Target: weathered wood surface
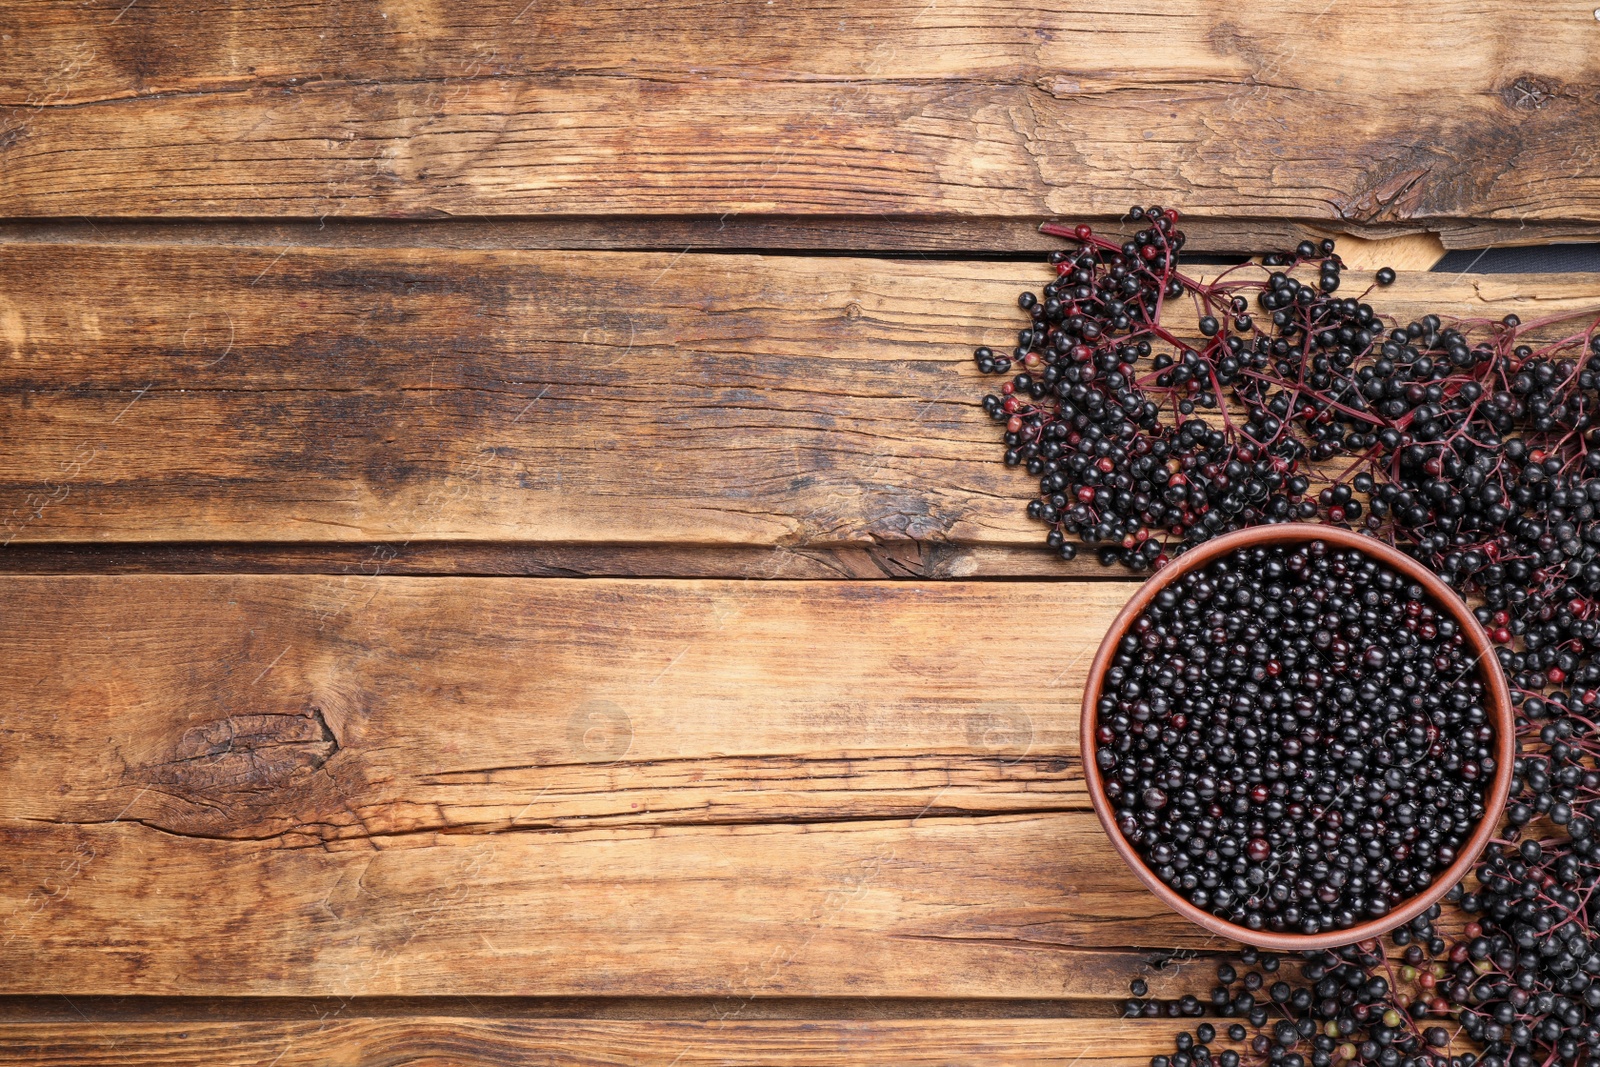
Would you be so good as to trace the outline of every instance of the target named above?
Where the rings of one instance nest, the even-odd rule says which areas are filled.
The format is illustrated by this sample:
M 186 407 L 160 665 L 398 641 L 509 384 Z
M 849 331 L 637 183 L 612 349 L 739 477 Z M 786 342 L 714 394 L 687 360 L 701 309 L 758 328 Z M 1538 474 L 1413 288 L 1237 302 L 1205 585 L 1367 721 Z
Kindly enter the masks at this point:
M 987 0 L 772 7 L 756 0 L 717 5 L 552 4 L 497 0 L 464 8 L 407 0 L 383 5 L 270 3 L 204 13 L 161 0 L 64 6 L 37 1 L 9 5 L 0 20 L 9 60 L 0 85 L 0 213 L 16 216 L 642 215 L 647 214 L 933 215 L 1003 217 L 1119 213 L 1133 202 L 1178 200 L 1196 216 L 1352 220 L 1600 221 L 1600 185 L 1592 134 L 1600 105 L 1593 11 L 1580 5 L 1515 11 L 1450 0 L 1420 10 L 1361 0 L 1331 13 L 1322 0 L 1246 8 L 1137 0 L 1016 6 Z
M 692 1022 L 561 1020 L 508 1021 L 428 1016 L 374 1019 L 329 1018 L 303 1022 L 222 1022 L 0 1025 L 0 1055 L 40 1066 L 120 1064 L 150 1060 L 173 1065 L 307 1067 L 377 1067 L 396 1063 L 478 1065 L 556 1064 L 589 1067 L 654 1063 L 693 1067 L 740 1063 L 801 1067 L 897 1064 L 934 1066 L 955 1063 L 1020 1063 L 1120 1067 L 1146 1063 L 1153 1054 L 1170 1051 L 1179 1023 L 1096 1020 L 845 1020 L 763 1021 L 742 1019 L 730 1004 L 725 1016 Z
M 1130 584 L 1044 556 L 1021 507 L 1032 480 L 1003 466 L 969 351 L 1018 329 L 1015 293 L 1048 277 L 1040 263 L 866 259 L 860 253 L 1039 252 L 1041 217 L 1116 219 L 1132 201 L 1176 203 L 1195 251 L 1253 252 L 1329 231 L 1409 239 L 1349 257 L 1422 268 L 1439 250 L 1600 234 L 1598 24 L 1588 9 L 1496 11 L 1470 0 L 1412 8 L 1304 0 L 1255 9 L 1139 0 L 1015 7 L 988 0 L 876 5 L 436 3 L 270 2 L 202 10 L 163 0 L 20 1 L 0 15 L 0 747 L 0 1061 L 31 1063 L 1056 1063 L 1132 1067 L 1168 1047 L 1177 1023 L 1112 1020 L 1133 976 L 1163 997 L 1206 992 L 1218 943 L 1162 910 L 1120 866 L 1089 811 L 1078 769 L 1077 706 L 1088 658 Z M 1384 299 L 1398 314 L 1538 315 L 1600 303 L 1600 277 L 1406 277 Z M 856 258 L 706 254 L 711 249 L 852 251 Z
M 1088 811 L 1077 768 L 1076 707 L 1088 658 L 1127 585 L 889 584 L 137 576 L 7 579 L 0 652 L 14 681 L 4 692 L 1 906 L 0 993 L 322 994 L 757 995 L 1117 997 L 1148 962 L 1124 948 L 1220 948 L 1137 888 Z M 1036 647 L 1061 651 L 1030 664 L 1004 635 L 1013 614 L 1028 617 Z
M 970 364 L 973 344 L 1002 344 L 1021 322 L 1014 296 L 1048 278 L 1044 265 L 725 255 L 424 250 L 234 249 L 12 245 L 0 247 L 0 542 L 295 541 L 407 544 L 416 541 L 613 545 L 671 544 L 775 549 L 760 575 L 811 576 L 798 551 L 919 542 L 998 547 L 1035 544 L 1040 534 L 1021 509 L 1034 480 L 999 463 L 998 434 L 977 403 L 991 385 Z M 1600 304 L 1600 280 L 1588 275 L 1456 276 L 1413 274 L 1382 295 L 1395 314 L 1536 315 Z M 370 565 L 379 570 L 394 552 L 374 548 Z

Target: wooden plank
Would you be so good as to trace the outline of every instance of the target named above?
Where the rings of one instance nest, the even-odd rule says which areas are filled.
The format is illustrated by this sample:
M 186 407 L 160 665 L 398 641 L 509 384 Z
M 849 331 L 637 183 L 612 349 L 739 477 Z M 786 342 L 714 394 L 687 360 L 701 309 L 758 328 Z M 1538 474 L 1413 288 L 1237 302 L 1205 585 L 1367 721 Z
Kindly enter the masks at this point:
M 373 995 L 953 996 L 1118 998 L 1150 964 L 1126 947 L 1201 950 L 1222 946 L 1144 894 L 1107 844 L 1080 790 L 1074 724 L 1086 661 L 1126 586 L 613 581 L 138 577 L 7 579 L 0 631 L 7 790 L 0 802 L 0 994 Z M 1032 666 L 1003 635 L 1021 617 L 1037 647 L 1061 650 Z M 1161 978 L 1204 990 L 1204 971 Z
M 685 1067 L 745 1063 L 815 1067 L 886 1064 L 933 1065 L 973 1062 L 1146 1067 L 1152 1055 L 1169 1051 L 1183 1023 L 1052 1020 L 752 1021 L 734 1016 L 690 1022 L 560 1020 L 508 1021 L 429 1016 L 389 1019 L 328 1018 L 320 1021 L 78 1024 L 0 1024 L 0 1056 L 24 1057 L 37 1066 L 123 1064 L 145 1058 L 174 1066 L 272 1064 L 276 1067 L 376 1067 L 380 1064 L 434 1062 L 468 1065 L 540 1064 L 587 1065 L 670 1063 Z
M 364 850 L 278 849 L 251 842 L 180 840 L 135 824 L 76 828 L 4 825 L 0 832 L 13 873 L 6 878 L 7 931 L 0 991 L 33 994 L 428 995 L 764 995 L 1120 997 L 1149 964 L 1124 946 L 1170 951 L 1219 945 L 1156 903 L 1110 855 L 1086 858 L 1070 852 L 1097 832 L 1089 815 L 1057 815 L 862 823 L 443 836 Z
M 972 345 L 1002 342 L 1022 321 L 1014 296 L 1049 277 L 1044 264 L 707 255 L 376 249 L 234 249 L 13 245 L 0 247 L 0 542 L 308 541 L 400 545 L 419 540 L 538 544 L 759 546 L 779 552 L 765 576 L 782 577 L 800 550 L 917 542 L 1006 547 L 1039 542 L 1022 502 L 1036 482 L 999 462 L 998 434 L 976 403 L 993 384 L 971 366 Z M 1600 304 L 1600 279 L 1588 275 L 1450 276 L 1409 275 L 1382 297 L 1394 314 L 1539 315 Z M 375 547 L 373 567 L 394 557 Z
M 925 457 L 965 484 L 969 471 L 992 484 L 992 444 L 949 435 L 959 422 L 990 436 L 974 418 L 972 383 L 951 372 L 960 348 L 929 349 L 949 336 L 950 287 L 974 269 L 939 269 L 923 283 L 921 305 L 892 342 L 873 323 L 883 302 L 911 310 L 897 292 L 900 266 L 880 263 L 876 279 L 852 278 L 828 260 L 772 261 L 780 277 L 751 275 L 763 259 L 650 255 L 615 260 L 507 253 L 240 253 L 215 275 L 210 251 L 131 249 L 65 256 L 60 248 L 10 246 L 4 253 L 6 350 L 4 369 L 3 537 L 13 540 L 185 539 L 402 540 L 415 537 L 770 544 L 921 535 L 975 507 L 995 514 L 1018 509 L 981 491 L 938 511 L 905 468 Z M 895 356 L 912 357 L 860 398 L 849 397 L 876 373 L 856 365 Z M 44 261 L 66 268 L 53 285 L 35 273 Z M 927 440 L 896 441 L 904 425 L 927 427 Z M 991 282 L 988 303 L 1010 298 Z
M 12 724 L 46 747 L 8 771 L 16 787 L 0 803 L 0 818 L 102 823 L 117 816 L 168 832 L 305 845 L 433 833 L 485 833 L 503 829 L 617 827 L 1089 810 L 1076 761 L 1076 709 L 1089 653 L 1132 587 L 1128 583 L 864 585 L 845 583 L 515 580 L 136 576 L 129 578 L 12 578 L 4 646 L 24 682 L 7 694 Z M 1039 617 L 1038 640 L 1063 651 L 1060 664 L 1046 674 L 1014 680 L 1015 665 L 977 638 L 1013 612 Z
M 1253 11 L 1137 0 L 1090 4 L 1069 0 L 1021 9 L 992 1 L 789 6 L 781 19 L 756 0 L 720 5 L 536 5 L 500 0 L 453 11 L 419 0 L 397 0 L 378 12 L 331 3 L 253 5 L 251 11 L 203 13 L 156 1 L 64 8 L 39 2 L 9 6 L 5 22 L 13 58 L 0 97 L 10 108 L 1 131 L 0 214 L 29 216 L 240 216 L 616 214 L 971 215 L 1118 214 L 1132 202 L 1180 200 L 1196 216 L 1378 221 L 1466 219 L 1600 220 L 1600 177 L 1591 164 L 1600 62 L 1590 44 L 1590 9 L 1501 12 L 1471 0 L 1446 0 L 1422 13 L 1365 0 L 1328 10 L 1322 0 L 1299 0 Z M 1394 55 L 1417 53 L 1431 62 L 1394 64 Z

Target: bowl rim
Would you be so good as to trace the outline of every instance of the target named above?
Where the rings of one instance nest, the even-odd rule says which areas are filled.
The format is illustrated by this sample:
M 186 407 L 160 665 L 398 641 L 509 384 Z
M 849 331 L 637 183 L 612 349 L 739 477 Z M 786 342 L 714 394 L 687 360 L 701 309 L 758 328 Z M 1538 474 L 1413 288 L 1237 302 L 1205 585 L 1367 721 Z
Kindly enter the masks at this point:
M 1090 665 L 1084 691 L 1080 725 L 1080 749 L 1085 780 L 1096 815 L 1117 853 L 1146 887 L 1169 908 L 1212 933 L 1264 949 L 1289 952 L 1327 949 L 1351 944 L 1383 934 L 1414 919 L 1438 901 L 1469 872 L 1499 826 L 1509 796 L 1515 753 L 1515 736 L 1510 691 L 1493 644 L 1467 604 L 1436 573 L 1389 544 L 1346 529 L 1310 523 L 1285 523 L 1246 528 L 1226 534 L 1191 548 L 1144 582 L 1113 619 Z M 1241 548 L 1281 544 L 1300 544 L 1319 541 L 1364 552 L 1420 584 L 1461 626 L 1472 651 L 1484 668 L 1490 722 L 1495 731 L 1496 770 L 1485 794 L 1485 816 L 1461 847 L 1456 858 L 1424 891 L 1383 916 L 1342 929 L 1314 934 L 1293 934 L 1251 930 L 1198 908 L 1158 878 L 1119 830 L 1097 766 L 1096 709 L 1103 690 L 1103 679 L 1124 634 L 1158 593 L 1177 578 Z

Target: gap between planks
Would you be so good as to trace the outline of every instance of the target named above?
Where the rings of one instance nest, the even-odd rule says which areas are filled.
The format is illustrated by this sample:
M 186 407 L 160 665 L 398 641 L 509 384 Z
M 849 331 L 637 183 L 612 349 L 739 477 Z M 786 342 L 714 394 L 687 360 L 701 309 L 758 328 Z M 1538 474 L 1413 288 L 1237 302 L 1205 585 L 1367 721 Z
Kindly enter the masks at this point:
M 209 219 L 0 219 L 0 244 L 193 244 L 226 247 L 422 248 L 697 252 L 735 254 L 858 255 L 864 253 L 959 259 L 1000 255 L 1031 259 L 1068 244 L 1038 231 L 1040 222 L 1087 221 L 1097 229 L 1131 233 L 1138 226 L 1124 217 L 1090 215 L 1081 219 L 845 216 L 825 217 L 751 215 L 722 218 L 706 216 L 654 216 L 636 220 L 594 217 L 415 220 L 367 219 L 287 220 Z M 1588 240 L 1600 237 L 1600 224 L 1533 224 L 1515 229 L 1491 221 L 1451 224 L 1362 226 L 1352 223 L 1241 218 L 1184 220 L 1187 254 L 1243 255 L 1290 249 L 1301 240 L 1332 236 L 1340 242 L 1341 253 L 1381 254 L 1396 261 L 1375 264 L 1410 270 L 1429 269 L 1447 250 Z
M 1099 564 L 1088 545 L 1074 562 L 1064 562 L 1040 545 L 972 545 L 943 542 L 893 541 L 870 547 L 812 545 L 775 549 L 762 546 L 696 545 L 652 543 L 576 545 L 466 541 L 416 541 L 367 544 L 272 542 L 49 543 L 0 546 L 0 575 L 185 574 L 313 574 L 375 577 L 388 575 L 419 576 L 580 578 L 728 578 L 809 581 L 997 580 L 1138 582 L 1149 576 Z
M 44 994 L 0 997 L 0 1028 L 21 1023 L 222 1022 L 295 1022 L 337 1015 L 348 1018 L 466 1017 L 489 1020 L 552 1019 L 621 1020 L 713 1020 L 728 1010 L 726 997 L 605 996 L 601 997 L 435 996 L 325 997 L 261 997 Z M 1116 1019 L 1123 1015 L 1120 1001 L 1097 998 L 961 998 L 789 996 L 748 998 L 738 1016 L 746 1020 Z M 1159 971 L 1162 954 L 1130 949 L 1125 952 Z M 1230 951 L 1220 949 L 1188 958 L 1206 964 L 1231 956 Z

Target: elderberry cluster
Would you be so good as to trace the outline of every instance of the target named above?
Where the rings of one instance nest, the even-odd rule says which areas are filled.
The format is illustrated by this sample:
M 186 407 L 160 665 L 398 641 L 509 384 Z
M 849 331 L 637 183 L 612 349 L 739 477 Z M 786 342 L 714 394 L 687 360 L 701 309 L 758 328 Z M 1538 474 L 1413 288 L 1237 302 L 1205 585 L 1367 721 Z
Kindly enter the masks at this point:
M 1125 634 L 1107 673 L 1097 713 L 1096 759 L 1121 832 L 1160 879 L 1200 908 L 1250 929 L 1309 934 L 1346 928 L 1381 916 L 1427 889 L 1486 815 L 1483 792 L 1496 771 L 1484 680 L 1456 623 L 1416 585 L 1364 553 L 1313 543 L 1247 548 L 1214 561 L 1163 588 Z
M 1463 908 L 1477 918 L 1465 928 L 1464 943 L 1478 979 L 1460 994 L 1462 1029 L 1484 1047 L 1484 1063 L 1537 1067 L 1547 1063 L 1600 1063 L 1600 937 L 1596 937 L 1592 901 L 1600 875 L 1600 773 L 1595 767 L 1596 730 L 1586 716 L 1557 714 L 1538 731 L 1543 750 L 1517 760 L 1513 802 L 1506 813 L 1514 835 L 1541 822 L 1551 837 L 1526 837 L 1517 845 L 1490 844 L 1477 870 L 1478 889 L 1462 898 Z
M 1078 244 L 1050 257 L 1058 276 L 1039 293 L 1023 292 L 1018 303 L 1031 319 L 1008 354 L 981 346 L 974 354 L 980 371 L 1011 376 L 983 405 L 1005 428 L 1006 462 L 1040 479 L 1028 514 L 1046 524 L 1049 547 L 1071 560 L 1081 543 L 1094 547 L 1103 561 L 1145 570 L 1223 532 L 1254 524 L 1315 519 L 1371 530 L 1414 553 L 1465 590 L 1510 598 L 1519 584 L 1549 593 L 1572 581 L 1585 597 L 1600 594 L 1600 448 L 1599 337 L 1591 330 L 1536 346 L 1522 340 L 1533 328 L 1510 315 L 1496 322 L 1447 324 L 1435 314 L 1392 328 L 1371 304 L 1337 294 L 1345 272 L 1332 240 L 1310 243 L 1203 282 L 1179 270 L 1184 239 L 1174 210 L 1135 207 L 1129 217 L 1144 225 L 1122 243 L 1099 237 L 1088 226 L 1044 228 Z M 1298 278 L 1296 267 L 1315 264 L 1317 281 Z M 1173 308 L 1193 313 L 1172 326 Z
M 1283 1002 L 1274 997 L 1247 1047 L 1213 1056 L 1196 1037 L 1159 1067 L 1259 1065 L 1421 1067 L 1446 1063 L 1484 1067 L 1600 1066 L 1600 992 L 1600 853 L 1600 726 L 1600 346 L 1596 308 L 1526 323 L 1516 317 L 1455 321 L 1429 314 L 1401 324 L 1367 301 L 1375 289 L 1345 296 L 1349 275 L 1331 241 L 1307 242 L 1206 280 L 1183 273 L 1177 212 L 1154 207 L 1132 209 L 1133 236 L 1108 240 L 1085 226 L 1043 228 L 1074 245 L 1050 256 L 1057 277 L 1018 301 L 1030 320 L 1010 351 L 976 350 L 979 370 L 1009 377 L 983 406 L 1004 427 L 1006 460 L 1039 480 L 1029 514 L 1044 523 L 1047 544 L 1068 560 L 1085 544 L 1104 562 L 1146 571 L 1221 533 L 1254 524 L 1311 519 L 1363 530 L 1409 552 L 1474 601 L 1511 683 L 1521 749 L 1503 840 L 1486 851 L 1473 893 L 1451 892 L 1476 916 L 1460 942 L 1406 927 L 1388 936 L 1405 961 L 1398 968 L 1377 941 L 1309 962 Z M 1303 1030 L 1305 996 L 1336 986 L 1341 1015 L 1293 1052 L 1279 1041 L 1282 1021 Z M 1451 1054 L 1444 1045 L 1455 1031 L 1477 1049 Z M 1418 1030 L 1419 1009 L 1451 1025 Z M 1379 288 L 1397 280 L 1388 268 L 1375 273 Z
M 1174 1053 L 1154 1056 L 1151 1067 L 1237 1067 L 1243 1062 L 1289 1067 L 1333 1067 L 1345 1064 L 1372 1064 L 1378 1067 L 1420 1067 L 1429 1063 L 1471 1067 L 1479 1058 L 1472 1052 L 1451 1056 L 1452 1032 L 1439 1022 L 1448 1021 L 1451 1006 L 1440 990 L 1464 990 L 1479 973 L 1463 951 L 1451 954 L 1454 962 L 1430 962 L 1427 956 L 1448 952 L 1434 924 L 1441 911 L 1438 905 L 1395 933 L 1395 944 L 1406 946 L 1398 966 L 1384 955 L 1376 940 L 1334 950 L 1305 953 L 1299 960 L 1299 976 L 1273 979 L 1279 971 L 1279 960 L 1247 948 L 1239 954 L 1241 962 L 1250 969 L 1241 974 L 1230 963 L 1219 964 L 1210 1006 L 1221 1017 L 1247 1019 L 1249 1026 L 1233 1022 L 1224 1031 L 1209 1022 L 1176 1036 Z M 1163 1015 L 1159 1003 L 1136 999 L 1126 1002 L 1127 1016 Z M 1149 991 L 1143 979 L 1134 981 L 1131 992 L 1139 999 Z M 1200 1015 L 1204 1009 L 1193 996 L 1194 1011 L 1165 1012 L 1171 1015 Z M 1244 1051 L 1211 1047 L 1225 1037 Z

